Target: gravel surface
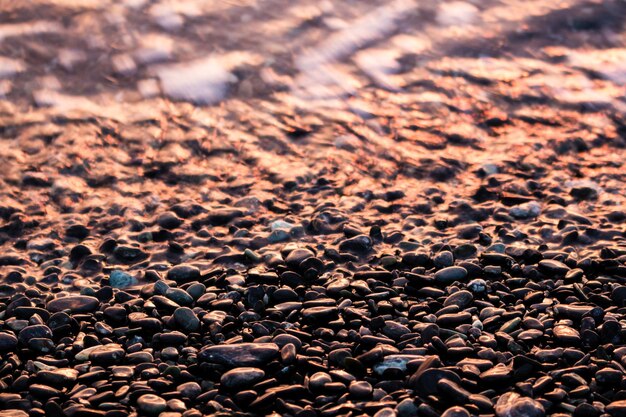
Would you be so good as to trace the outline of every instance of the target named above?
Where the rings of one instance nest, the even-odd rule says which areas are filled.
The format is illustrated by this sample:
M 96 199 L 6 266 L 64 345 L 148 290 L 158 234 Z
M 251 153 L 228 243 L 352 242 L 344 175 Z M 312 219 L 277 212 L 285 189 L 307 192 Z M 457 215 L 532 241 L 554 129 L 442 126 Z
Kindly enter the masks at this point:
M 45 416 L 126 416 L 279 415 L 299 417 L 374 416 L 620 417 L 626 413 L 626 57 L 623 1 L 503 2 L 332 2 L 238 2 L 38 0 L 28 5 L 0 2 L 0 411 L 0 417 Z

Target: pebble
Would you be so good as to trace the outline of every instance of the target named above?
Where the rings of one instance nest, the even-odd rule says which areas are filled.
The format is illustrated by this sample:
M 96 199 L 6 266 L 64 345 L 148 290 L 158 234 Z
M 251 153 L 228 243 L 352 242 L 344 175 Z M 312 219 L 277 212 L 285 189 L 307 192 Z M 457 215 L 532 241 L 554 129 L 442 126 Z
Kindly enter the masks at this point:
M 354 381 L 350 383 L 349 389 L 349 393 L 356 399 L 369 399 L 373 393 L 373 389 L 370 383 L 363 381 Z
M 191 265 L 187 265 L 181 264 L 182 265 L 177 265 L 169 269 L 167 273 L 167 279 L 182 283 L 196 281 L 200 280 L 200 270 L 196 267 Z
M 294 268 L 298 268 L 301 263 L 305 260 L 313 257 L 316 255 L 312 251 L 303 248 L 299 248 L 291 251 L 287 256 L 285 262 L 289 267 Z
M 181 393 L 185 397 L 190 399 L 194 399 L 202 393 L 202 389 L 200 385 L 196 382 L 187 382 L 182 384 L 178 386 L 176 390 Z
M 471 292 L 465 290 L 461 290 L 454 293 L 447 297 L 443 304 L 445 308 L 452 305 L 457 305 L 460 309 L 463 309 L 470 305 L 473 299 L 473 296 Z
M 162 412 L 166 410 L 167 406 L 167 402 L 162 398 L 156 395 L 152 394 L 145 394 L 140 396 L 137 400 L 137 405 L 140 411 L 148 415 L 157 415 Z
M 398 403 L 396 407 L 396 412 L 399 417 L 418 417 L 418 408 L 413 400 L 409 398 L 406 398 Z
M 19 342 L 24 345 L 28 345 L 29 341 L 33 339 L 52 339 L 52 332 L 50 328 L 45 325 L 39 324 L 25 327 L 19 332 L 18 337 Z
M 51 312 L 56 312 L 68 310 L 72 313 L 86 313 L 95 311 L 98 307 L 100 303 L 98 299 L 91 296 L 76 295 L 74 296 L 68 296 L 54 299 L 48 302 L 46 309 Z
M 529 219 L 538 217 L 541 213 L 541 206 L 538 202 L 533 201 L 521 204 L 520 204 L 513 207 L 509 210 L 509 214 L 515 218 L 520 219 Z
M 114 288 L 125 288 L 133 285 L 137 282 L 131 275 L 123 271 L 119 270 L 115 270 L 110 273 L 109 279 L 109 285 Z
M 235 367 L 257 367 L 265 365 L 270 361 L 279 356 L 279 349 L 277 345 L 273 343 L 238 343 L 236 344 L 209 346 L 202 349 L 199 353 L 199 358 L 204 361 L 214 363 Z
M 430 368 L 432 369 L 427 369 L 422 372 L 418 371 L 411 379 L 412 384 L 413 383 L 416 390 L 427 395 L 436 394 L 438 391 L 438 382 L 444 378 L 457 384 L 461 384 L 461 380 L 457 374 L 449 370 Z
M 242 18 L 235 7 L 223 16 L 202 5 L 192 10 L 175 2 L 116 1 L 116 8 L 63 6 L 44 12 L 44 22 L 31 2 L 20 2 L 1 29 L 18 45 L 4 49 L 25 73 L 1 82 L 2 199 L 0 199 L 0 415 L 202 417 L 203 415 L 580 417 L 626 415 L 626 225 L 623 143 L 623 88 L 594 69 L 621 50 L 597 48 L 621 24 L 622 2 L 593 2 L 590 10 L 560 4 L 540 11 L 533 2 L 527 23 L 534 37 L 510 45 L 531 49 L 550 44 L 541 37 L 544 22 L 582 20 L 586 45 L 596 45 L 592 59 L 582 59 L 576 49 L 580 36 L 560 25 L 556 34 L 563 49 L 524 60 L 516 54 L 479 60 L 484 32 L 459 59 L 463 43 L 399 57 L 382 55 L 385 78 L 353 66 L 371 66 L 380 52 L 374 47 L 391 43 L 405 49 L 415 1 L 350 2 L 345 23 L 327 6 L 284 14 L 270 35 L 305 32 L 312 48 L 291 59 L 255 63 L 263 51 L 228 53 L 197 31 L 207 20 L 224 33 L 263 35 L 264 8 L 247 8 Z M 80 112 L 53 105 L 28 107 L 29 87 L 49 87 L 42 97 L 86 107 L 81 98 L 55 92 L 55 84 L 90 75 L 92 61 L 104 70 L 92 77 L 93 102 Z M 492 13 L 478 1 L 433 2 L 418 10 L 426 19 L 460 26 Z M 225 102 L 195 107 L 154 97 L 154 102 L 125 103 L 133 89 L 215 91 Z M 346 74 L 368 82 L 363 95 L 358 86 L 347 94 L 332 83 L 326 89 L 307 88 L 306 82 L 338 63 L 339 77 Z M 25 32 L 61 22 L 62 29 L 42 51 L 37 41 L 46 39 Z M 144 66 L 146 55 L 182 60 L 161 67 Z M 121 100 L 106 115 L 86 115 L 112 97 Z M 317 100 L 285 100 L 295 92 L 327 92 Z M 498 2 L 498 13 L 515 15 L 520 2 Z M 584 89 L 562 89 L 559 81 L 589 80 Z M 62 38 L 82 27 L 85 37 L 64 43 Z M 150 21 L 165 23 L 170 33 L 154 31 Z M 237 50 L 238 36 L 227 36 L 229 50 Z M 119 109 L 141 107 L 144 111 L 116 115 Z M 78 71 L 54 75 L 58 65 Z
M 545 410 L 541 403 L 528 397 L 523 397 L 514 392 L 507 392 L 500 396 L 495 406 L 495 412 L 498 417 L 541 417 L 545 416 Z
M 12 334 L 4 332 L 0 332 L 0 352 L 8 352 L 13 351 L 16 347 L 18 343 L 18 339 Z
M 225 389 L 232 390 L 236 390 L 251 386 L 265 378 L 265 373 L 262 369 L 251 367 L 237 367 L 239 368 L 231 369 L 223 374 L 220 379 L 220 383 Z
M 157 217 L 156 223 L 163 228 L 168 230 L 172 230 L 177 228 L 181 226 L 184 221 L 178 217 L 174 212 L 165 212 Z
M 174 311 L 173 316 L 176 323 L 178 327 L 188 332 L 192 332 L 197 331 L 200 327 L 200 321 L 193 311 L 187 307 L 179 307 Z
M 619 401 L 614 401 L 605 406 L 605 411 L 611 415 L 611 416 L 618 417 L 626 415 L 626 400 L 617 400 Z
M 349 252 L 360 254 L 368 252 L 372 249 L 373 244 L 372 239 L 368 236 L 363 235 L 359 235 L 343 241 L 339 244 L 339 250 Z
M 1 413 L 2 417 L 29 417 L 29 416 L 25 411 L 17 409 L 6 409 Z
M 313 307 L 302 310 L 302 315 L 304 319 L 320 322 L 327 322 L 337 318 L 338 313 L 338 309 L 335 307 L 317 306 L 319 307 Z
M 470 417 L 470 413 L 464 408 L 459 406 L 453 406 L 444 411 L 444 412 L 441 417 Z
M 549 260 L 544 260 L 540 261 L 538 265 L 540 270 L 545 273 L 548 274 L 559 277 L 563 277 L 570 271 L 569 267 L 563 263 L 555 260 L 547 259 Z
M 554 327 L 553 332 L 556 339 L 561 342 L 568 345 L 577 345 L 582 340 L 578 331 L 568 326 L 564 325 L 558 325 Z
M 183 305 L 191 305 L 194 301 L 193 297 L 184 290 L 179 288 L 168 288 L 165 293 L 165 297 L 173 301 L 178 304 Z
M 124 357 L 126 353 L 124 349 L 118 344 L 111 343 L 102 346 L 98 346 L 94 349 L 90 351 L 89 356 L 89 360 L 96 365 L 108 366 L 119 363 Z
M 467 276 L 467 271 L 465 268 L 458 266 L 450 266 L 437 271 L 434 276 L 435 281 L 440 284 L 445 285 L 451 284 L 456 281 L 463 281 Z
M 468 284 L 468 289 L 474 293 L 481 293 L 485 292 L 487 288 L 487 284 L 485 280 L 481 279 L 472 279 Z

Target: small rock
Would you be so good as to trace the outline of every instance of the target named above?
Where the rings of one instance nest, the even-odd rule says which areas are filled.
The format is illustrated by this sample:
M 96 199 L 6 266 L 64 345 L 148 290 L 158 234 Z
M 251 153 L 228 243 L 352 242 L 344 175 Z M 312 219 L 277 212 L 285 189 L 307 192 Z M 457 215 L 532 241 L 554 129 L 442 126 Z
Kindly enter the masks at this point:
M 495 406 L 495 412 L 498 417 L 541 417 L 545 416 L 545 410 L 542 405 L 542 404 L 537 401 L 527 397 L 523 397 L 514 392 L 507 392 L 499 398 Z
M 187 307 L 179 307 L 174 311 L 173 316 L 176 323 L 179 327 L 184 330 L 189 332 L 193 332 L 198 330 L 200 326 L 200 321 L 193 311 Z
M 74 296 L 70 296 L 57 298 L 48 302 L 46 309 L 51 312 L 57 312 L 67 310 L 73 313 L 86 313 L 95 311 L 99 305 L 99 300 L 93 296 L 76 295 Z
M 441 417 L 470 417 L 470 413 L 464 408 L 459 406 L 454 406 L 450 408 L 449 408 L 443 413 Z
M 125 356 L 125 352 L 123 348 L 118 344 L 112 343 L 97 347 L 89 353 L 89 360 L 97 365 L 109 366 L 120 362 Z
M 171 212 L 165 212 L 158 217 L 156 221 L 157 224 L 164 229 L 170 230 L 175 229 L 181 226 L 183 222 L 175 213 Z
M 8 352 L 12 351 L 16 348 L 18 341 L 18 339 L 13 335 L 9 333 L 4 332 L 0 332 L 0 352 Z
M 149 415 L 157 415 L 162 412 L 166 410 L 167 406 L 166 401 L 162 398 L 156 395 L 152 394 L 144 394 L 138 398 L 137 403 L 139 410 Z
M 611 415 L 611 416 L 620 417 L 626 415 L 626 400 L 618 400 L 620 401 L 615 401 L 610 403 L 605 407 L 605 411 Z
M 467 271 L 465 268 L 458 266 L 451 266 L 442 269 L 436 272 L 434 276 L 435 280 L 439 283 L 445 285 L 451 284 L 456 281 L 460 281 L 464 280 L 467 276 Z
M 200 270 L 196 267 L 191 265 L 187 265 L 181 264 L 173 267 L 168 271 L 167 276 L 168 279 L 181 283 L 196 281 L 200 279 Z
M 19 342 L 23 345 L 28 345 L 28 342 L 32 339 L 52 339 L 52 332 L 48 326 L 44 325 L 32 325 L 24 328 L 19 332 L 18 337 Z
M 177 387 L 177 391 L 181 393 L 185 397 L 190 399 L 194 399 L 202 393 L 202 389 L 198 383 L 192 381 L 192 382 L 183 383 Z
M 236 344 L 228 344 L 211 346 L 203 348 L 198 355 L 199 359 L 211 363 L 216 363 L 233 367 L 256 367 L 265 365 L 279 355 L 279 349 L 277 345 L 273 343 L 238 343 Z
M 485 280 L 481 279 L 472 279 L 468 284 L 468 289 L 474 293 L 481 293 L 485 292 L 487 288 L 487 284 Z
M 526 203 L 520 204 L 513 207 L 509 210 L 509 214 L 513 217 L 519 219 L 527 219 L 534 218 L 538 217 L 541 212 L 541 206 L 538 202 L 532 201 Z
M 352 238 L 342 241 L 339 246 L 339 250 L 343 252 L 351 252 L 359 254 L 360 253 L 365 253 L 371 250 L 373 244 L 372 240 L 369 236 L 363 235 L 357 235 Z
M 461 309 L 463 309 L 469 305 L 473 301 L 473 296 L 471 292 L 465 290 L 461 290 L 454 293 L 447 297 L 443 304 L 445 307 L 453 305 L 457 306 Z
M 356 399 L 368 399 L 371 397 L 373 390 L 371 384 L 365 381 L 353 381 L 349 387 L 349 393 Z
M 251 367 L 241 367 L 230 370 L 221 376 L 220 382 L 223 387 L 230 390 L 238 389 L 250 386 L 260 381 L 265 377 L 265 373 L 262 369 Z
M 131 275 L 123 271 L 119 270 L 115 270 L 111 272 L 109 279 L 109 285 L 114 288 L 125 288 L 133 285 L 137 282 Z
M 539 262 L 538 266 L 541 271 L 545 273 L 561 277 L 565 276 L 570 270 L 568 266 L 561 262 L 554 260 L 550 259 L 546 259 Z
M 559 341 L 565 344 L 570 344 L 577 345 L 581 339 L 580 335 L 578 331 L 568 326 L 564 325 L 558 325 L 553 328 L 554 337 Z

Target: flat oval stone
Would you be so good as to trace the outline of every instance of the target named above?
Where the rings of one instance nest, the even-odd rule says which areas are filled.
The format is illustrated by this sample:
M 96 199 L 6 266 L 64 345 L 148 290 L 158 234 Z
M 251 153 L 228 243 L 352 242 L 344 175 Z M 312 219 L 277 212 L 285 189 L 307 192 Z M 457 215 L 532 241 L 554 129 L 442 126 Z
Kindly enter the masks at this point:
M 194 300 L 187 292 L 182 289 L 178 288 L 170 288 L 165 292 L 165 297 L 171 300 L 180 305 L 191 305 Z
M 100 365 L 104 365 L 106 366 L 118 363 L 124 358 L 125 352 L 123 348 L 118 344 L 111 343 L 106 345 L 100 346 L 93 350 L 89 354 L 89 360 L 95 364 Z
M 554 337 L 559 341 L 566 344 L 578 344 L 581 339 L 580 335 L 578 331 L 568 326 L 564 325 L 556 325 L 553 330 Z
M 40 398 L 45 398 L 45 399 L 53 397 L 58 397 L 61 395 L 61 391 L 49 386 L 41 384 L 32 384 L 29 388 L 29 392 L 34 396 Z
M 196 281 L 200 279 L 200 270 L 196 267 L 191 265 L 187 265 L 181 264 L 173 267 L 168 271 L 167 276 L 168 279 L 175 281 L 179 283 L 186 282 Z
M 70 368 L 60 368 L 62 369 L 46 370 L 42 370 L 37 373 L 37 379 L 43 382 L 52 386 L 66 386 L 71 384 L 75 382 L 78 376 L 78 371 L 74 369 Z
M 456 281 L 460 281 L 464 280 L 467 276 L 467 270 L 460 266 L 452 266 L 441 269 L 434 274 L 435 281 L 441 284 L 450 284 Z
M 373 244 L 372 240 L 369 236 L 363 235 L 359 235 L 343 241 L 339 244 L 339 250 L 342 252 L 365 253 L 372 249 Z
M 99 300 L 95 297 L 79 295 L 74 296 L 70 296 L 58 298 L 50 301 L 46 307 L 49 312 L 58 312 L 68 310 L 74 313 L 83 313 L 95 311 L 99 305 Z
M 196 397 L 202 393 L 202 389 L 198 383 L 191 381 L 192 382 L 183 383 L 177 387 L 177 391 L 181 393 L 183 396 L 191 399 Z
M 186 331 L 191 332 L 198 330 L 200 326 L 200 321 L 193 311 L 187 307 L 179 307 L 174 311 L 173 316 L 176 323 L 180 328 Z
M 472 302 L 473 298 L 472 293 L 466 290 L 462 290 L 454 293 L 447 297 L 443 304 L 445 308 L 446 307 L 451 305 L 455 305 L 462 309 L 466 307 Z
M 43 338 L 48 339 L 52 339 L 52 332 L 48 326 L 44 325 L 32 325 L 26 327 L 22 329 L 18 335 L 18 339 L 21 344 L 27 345 L 30 339 L 41 339 Z
M 0 332 L 0 352 L 6 352 L 14 350 L 17 345 L 18 341 L 18 339 L 13 335 L 9 333 L 4 332 Z
M 309 388 L 313 391 L 317 390 L 321 390 L 325 385 L 332 382 L 332 377 L 325 372 L 317 372 L 310 376 L 309 383 Z
M 463 323 L 470 323 L 472 317 L 470 313 L 464 311 L 464 312 L 445 314 L 443 314 L 437 318 L 437 324 L 442 327 L 447 328 L 452 328 L 459 325 Z
M 626 400 L 618 400 L 620 401 L 616 401 L 612 402 L 605 407 L 605 411 L 609 413 L 612 416 L 619 417 L 617 416 L 622 416 L 626 415 Z
M 151 394 L 144 394 L 138 398 L 137 403 L 139 410 L 149 415 L 156 415 L 162 412 L 167 408 L 167 404 L 165 400 L 157 395 Z
M 570 270 L 568 266 L 561 262 L 554 260 L 550 259 L 546 259 L 539 262 L 539 268 L 542 272 L 553 275 L 561 277 L 566 275 Z
M 250 386 L 260 381 L 265 377 L 265 373 L 262 369 L 251 367 L 240 367 L 228 371 L 221 376 L 220 382 L 223 387 L 227 389 L 238 389 Z
M 239 343 L 237 344 L 228 344 L 211 346 L 203 348 L 198 355 L 199 359 L 203 361 L 225 365 L 233 367 L 255 367 L 262 366 L 279 356 L 279 349 L 277 345 L 273 343 Z
M 302 310 L 302 316 L 308 320 L 326 322 L 337 318 L 338 312 L 337 307 L 328 306 L 319 306 L 315 307 L 312 307 Z
M 580 319 L 585 315 L 591 313 L 594 307 L 585 305 L 577 305 L 559 304 L 554 307 L 554 311 L 558 317 L 563 317 L 578 320 L 576 319 Z
M 7 409 L 2 412 L 2 417 L 28 417 L 28 414 L 24 411 L 17 409 Z
M 286 264 L 291 267 L 294 268 L 298 267 L 303 260 L 316 256 L 313 252 L 307 249 L 303 248 L 298 248 L 291 251 L 287 256 L 285 260 Z
M 349 391 L 350 395 L 357 399 L 366 399 L 371 397 L 373 390 L 372 385 L 366 381 L 352 381 L 349 387 Z

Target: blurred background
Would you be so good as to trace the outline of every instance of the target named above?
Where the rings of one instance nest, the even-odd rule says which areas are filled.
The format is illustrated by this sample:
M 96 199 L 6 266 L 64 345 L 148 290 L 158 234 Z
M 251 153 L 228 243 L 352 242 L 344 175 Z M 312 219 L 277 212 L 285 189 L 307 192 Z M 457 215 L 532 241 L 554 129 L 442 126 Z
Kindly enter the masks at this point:
M 351 107 L 358 116 L 358 108 L 373 104 L 368 87 L 387 92 L 401 92 L 417 86 L 435 102 L 445 88 L 445 96 L 460 94 L 448 81 L 480 85 L 503 83 L 514 89 L 523 89 L 527 99 L 541 100 L 542 95 L 553 96 L 566 105 L 619 106 L 623 104 L 626 64 L 625 33 L 626 3 L 622 0 L 505 0 L 431 1 L 315 0 L 0 0 L 0 99 L 24 107 L 49 107 L 64 111 L 76 109 L 120 118 L 148 101 L 161 98 L 210 106 L 231 99 L 271 99 L 290 107 Z M 346 99 L 364 101 L 346 103 Z

